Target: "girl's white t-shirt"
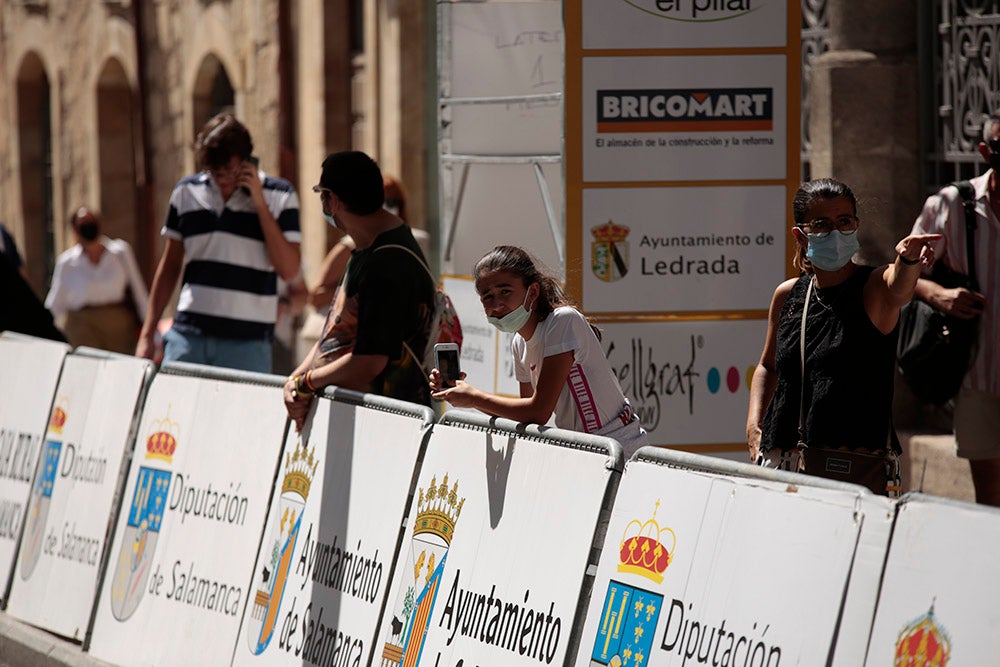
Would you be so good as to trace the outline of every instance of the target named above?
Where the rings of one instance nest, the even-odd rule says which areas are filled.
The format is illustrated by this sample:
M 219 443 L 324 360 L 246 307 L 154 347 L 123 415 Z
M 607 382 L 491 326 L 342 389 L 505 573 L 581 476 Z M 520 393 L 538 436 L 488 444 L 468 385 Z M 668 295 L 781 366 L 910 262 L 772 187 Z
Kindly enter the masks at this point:
M 595 334 L 581 314 L 573 307 L 559 307 L 538 324 L 530 340 L 526 340 L 519 334 L 514 335 L 511 346 L 514 359 L 515 375 L 518 382 L 529 382 L 536 388 L 543 358 L 573 350 L 574 361 L 555 408 L 555 425 L 560 428 L 590 433 L 596 432 L 619 417 L 625 403 L 625 397 Z

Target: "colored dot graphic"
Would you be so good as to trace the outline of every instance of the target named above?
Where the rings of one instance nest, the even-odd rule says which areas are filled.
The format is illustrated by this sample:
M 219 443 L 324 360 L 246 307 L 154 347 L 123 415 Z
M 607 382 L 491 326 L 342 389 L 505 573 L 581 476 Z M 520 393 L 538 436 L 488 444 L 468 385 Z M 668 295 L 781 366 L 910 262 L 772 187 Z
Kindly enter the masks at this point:
M 731 366 L 727 369 L 723 370 L 716 367 L 711 367 L 706 374 L 706 382 L 708 390 L 712 394 L 718 393 L 723 387 L 723 372 L 725 372 L 724 385 L 727 390 L 731 393 L 735 393 L 740 390 L 741 383 L 749 390 L 751 385 L 753 374 L 755 370 L 755 366 L 748 366 L 743 373 L 736 366 Z

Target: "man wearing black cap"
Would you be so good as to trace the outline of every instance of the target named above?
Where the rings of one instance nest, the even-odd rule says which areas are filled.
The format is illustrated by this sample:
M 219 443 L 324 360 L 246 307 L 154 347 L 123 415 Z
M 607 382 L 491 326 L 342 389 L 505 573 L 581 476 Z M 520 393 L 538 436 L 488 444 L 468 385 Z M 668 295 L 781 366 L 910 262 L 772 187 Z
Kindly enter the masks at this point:
M 409 227 L 396 215 L 383 208 L 384 196 L 383 179 L 378 165 L 365 153 L 350 151 L 330 154 L 323 162 L 321 180 L 312 190 L 320 195 L 325 220 L 351 236 L 356 245 L 340 285 L 335 292 L 323 331 L 316 344 L 286 382 L 284 396 L 289 415 L 301 430 L 313 393 L 328 385 L 374 393 L 426 405 L 430 404 L 427 379 L 416 357 L 426 348 L 434 304 L 435 284 L 427 268 L 427 262 Z

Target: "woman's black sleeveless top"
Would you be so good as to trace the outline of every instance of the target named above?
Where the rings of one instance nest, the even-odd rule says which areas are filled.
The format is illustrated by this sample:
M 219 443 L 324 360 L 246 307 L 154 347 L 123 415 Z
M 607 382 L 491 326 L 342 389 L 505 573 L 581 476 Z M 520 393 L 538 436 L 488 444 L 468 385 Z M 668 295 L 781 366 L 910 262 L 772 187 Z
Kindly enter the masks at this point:
M 860 267 L 843 284 L 821 289 L 814 286 L 807 314 L 804 405 L 805 443 L 814 448 L 846 447 L 873 450 L 886 448 L 890 433 L 895 355 L 898 326 L 888 335 L 882 334 L 869 319 L 863 304 L 863 291 L 873 267 Z M 801 378 L 800 361 L 800 330 L 803 307 L 810 276 L 800 278 L 793 287 L 784 305 L 779 319 L 775 368 L 778 380 L 775 393 L 764 418 L 762 449 L 794 450 L 798 441 Z

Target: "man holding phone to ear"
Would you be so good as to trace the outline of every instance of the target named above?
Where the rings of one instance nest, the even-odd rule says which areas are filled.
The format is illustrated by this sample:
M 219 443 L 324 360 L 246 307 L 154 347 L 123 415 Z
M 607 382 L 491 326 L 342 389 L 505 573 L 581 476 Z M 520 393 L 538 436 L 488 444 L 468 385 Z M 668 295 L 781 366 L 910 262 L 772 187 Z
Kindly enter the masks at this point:
M 202 171 L 181 180 L 174 188 L 162 233 L 167 242 L 153 280 L 146 317 L 136 350 L 136 357 L 153 358 L 156 327 L 183 271 L 183 279 L 173 326 L 164 337 L 164 361 L 183 361 L 265 373 L 271 373 L 271 348 L 278 307 L 277 277 L 292 283 L 301 272 L 299 210 L 296 192 L 288 181 L 263 174 L 256 165 L 250 133 L 233 115 L 222 113 L 209 120 L 195 139 L 196 161 Z

